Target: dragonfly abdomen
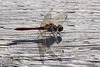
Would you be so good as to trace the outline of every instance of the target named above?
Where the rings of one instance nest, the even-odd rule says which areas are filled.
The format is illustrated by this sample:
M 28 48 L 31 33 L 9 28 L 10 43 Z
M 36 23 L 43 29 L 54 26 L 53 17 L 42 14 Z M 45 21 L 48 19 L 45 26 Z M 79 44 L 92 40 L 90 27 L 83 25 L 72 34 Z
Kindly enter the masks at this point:
M 44 30 L 44 26 L 42 27 L 26 27 L 16 28 L 13 30 Z

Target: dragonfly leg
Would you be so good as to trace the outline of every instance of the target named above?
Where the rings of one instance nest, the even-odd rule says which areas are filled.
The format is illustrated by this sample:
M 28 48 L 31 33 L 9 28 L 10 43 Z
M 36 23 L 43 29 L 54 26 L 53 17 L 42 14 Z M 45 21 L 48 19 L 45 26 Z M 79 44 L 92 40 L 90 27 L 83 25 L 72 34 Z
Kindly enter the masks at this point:
M 46 16 L 44 14 L 40 14 L 42 16 Z
M 43 33 L 47 31 L 45 31 L 41 32 L 39 29 L 40 33 L 37 38 L 37 39 L 42 35 L 43 38 Z
M 56 33 L 59 34 L 60 37 L 62 37 L 61 33 L 59 32 Z
M 52 36 L 52 33 L 49 33 L 50 36 Z
M 54 37 L 56 40 L 57 45 L 59 42 L 57 38 L 57 34 L 54 33 L 56 32 L 53 32 L 49 33 L 49 35 Z
M 57 38 L 57 33 L 55 33 L 55 31 L 53 27 L 52 28 L 52 32 L 51 32 L 55 38 L 56 39 L 56 43 L 59 44 L 59 42 Z
M 61 33 L 57 30 L 56 35 L 60 35 L 58 36 L 62 37 Z
M 54 32 L 52 32 L 53 35 L 56 40 L 56 43 L 59 44 L 59 42 L 57 38 L 57 34 L 56 36 Z
M 62 59 L 57 56 L 51 47 L 49 47 L 50 50 L 53 55 L 50 56 L 57 58 L 57 60 L 62 61 Z
M 53 55 L 50 56 L 56 57 L 57 57 L 57 56 L 53 50 L 51 50 L 53 49 L 49 47 L 50 50 Z

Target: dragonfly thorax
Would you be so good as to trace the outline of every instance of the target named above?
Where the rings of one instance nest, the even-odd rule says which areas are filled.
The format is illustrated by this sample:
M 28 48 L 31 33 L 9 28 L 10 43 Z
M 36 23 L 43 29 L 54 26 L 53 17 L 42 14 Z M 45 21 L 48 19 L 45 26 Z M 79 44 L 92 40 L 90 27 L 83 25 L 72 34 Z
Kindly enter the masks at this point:
M 56 26 L 55 24 L 51 23 L 50 24 L 46 24 L 44 27 L 44 29 L 50 32 L 54 32 L 59 31 L 59 32 L 63 30 L 63 26 L 60 25 Z
M 46 24 L 44 28 L 48 31 L 50 32 L 54 32 L 57 31 L 57 26 L 52 23 L 48 24 Z

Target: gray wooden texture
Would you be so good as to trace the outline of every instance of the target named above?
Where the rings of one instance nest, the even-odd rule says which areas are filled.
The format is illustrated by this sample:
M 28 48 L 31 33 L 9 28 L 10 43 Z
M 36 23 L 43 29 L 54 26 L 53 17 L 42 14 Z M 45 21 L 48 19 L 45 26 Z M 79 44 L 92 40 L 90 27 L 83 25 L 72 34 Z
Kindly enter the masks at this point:
M 100 67 L 100 0 L 0 0 L 0 67 L 43 67 Z M 47 14 L 47 12 L 52 8 L 54 9 L 52 14 L 55 16 L 63 12 L 68 12 L 68 17 L 66 21 L 65 21 L 63 25 L 64 29 L 62 33 L 62 40 L 60 44 L 57 45 L 59 45 L 59 49 L 64 50 L 64 55 L 59 57 L 63 60 L 61 61 L 55 59 L 51 59 L 53 58 L 48 55 L 46 55 L 47 59 L 43 61 L 44 63 L 43 65 L 42 61 L 43 60 L 39 60 L 40 58 L 39 54 L 38 49 L 37 43 L 35 43 L 35 40 L 37 40 L 37 35 L 38 31 L 37 30 L 23 31 L 17 31 L 13 30 L 14 28 L 19 27 L 35 27 L 40 26 L 41 23 L 44 17 L 39 14 Z M 50 57 L 50 59 L 47 58 L 49 58 Z

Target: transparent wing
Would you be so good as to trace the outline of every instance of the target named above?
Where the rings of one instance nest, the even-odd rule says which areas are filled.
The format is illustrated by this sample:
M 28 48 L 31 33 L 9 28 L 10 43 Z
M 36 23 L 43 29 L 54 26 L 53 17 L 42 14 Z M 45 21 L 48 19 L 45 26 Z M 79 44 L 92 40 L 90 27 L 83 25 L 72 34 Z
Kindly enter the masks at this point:
M 51 13 L 53 9 L 54 8 L 50 9 L 50 10 L 44 17 L 43 21 L 41 22 L 41 26 L 45 26 L 43 25 L 47 24 L 51 22 Z
M 45 39 L 42 34 L 43 32 L 44 34 L 44 31 L 40 31 L 39 35 L 37 39 L 38 39 L 38 45 L 37 43 L 38 46 L 40 57 L 41 62 L 44 64 L 44 60 L 46 59 L 44 59 L 46 52 L 46 46 L 44 45 Z
M 46 45 L 48 49 L 47 49 L 46 53 L 47 53 L 51 56 L 53 57 L 51 58 L 59 61 L 63 61 L 62 60 L 59 56 L 62 56 L 64 53 L 64 51 L 60 50 L 58 45 L 57 47 L 58 44 L 55 42 L 55 40 L 56 42 L 55 37 L 52 37 L 52 36 L 46 39 Z
M 56 39 L 54 44 L 53 42 L 53 45 L 51 46 L 50 47 L 53 52 L 57 55 L 63 55 L 64 53 L 64 51 L 60 49 L 60 45 L 56 43 Z M 60 38 L 57 37 L 57 38 L 60 44 L 61 41 Z M 54 39 L 55 39 L 55 38 L 54 37 Z
M 64 13 L 63 13 L 59 15 L 58 15 L 52 19 L 52 23 L 54 23 L 56 25 L 62 25 L 67 18 L 68 14 L 67 16 L 67 12 L 66 12 Z
M 40 57 L 40 61 L 41 59 L 43 64 L 45 62 L 43 62 L 45 55 L 46 52 L 45 51 L 45 46 L 44 46 L 40 43 L 39 42 L 38 46 Z
M 59 49 L 59 46 L 56 46 L 59 44 L 56 44 L 55 39 L 55 37 L 49 35 L 49 32 L 40 32 L 43 34 L 38 37 L 39 40 L 38 45 L 40 57 L 41 60 L 47 60 L 45 58 L 47 54 L 48 54 L 54 58 L 60 61 L 62 60 L 57 56 L 59 55 L 63 55 L 63 51 Z M 42 62 L 43 64 L 43 61 Z
M 47 49 L 46 52 L 49 52 L 47 53 L 54 57 L 58 58 L 58 55 L 63 55 L 65 53 L 63 51 L 58 48 L 60 47 L 59 44 L 56 43 L 56 38 L 53 36 L 49 34 L 49 31 L 46 35 L 46 40 L 45 44 Z M 63 38 L 58 37 L 57 38 L 59 42 L 60 43 L 62 39 Z

